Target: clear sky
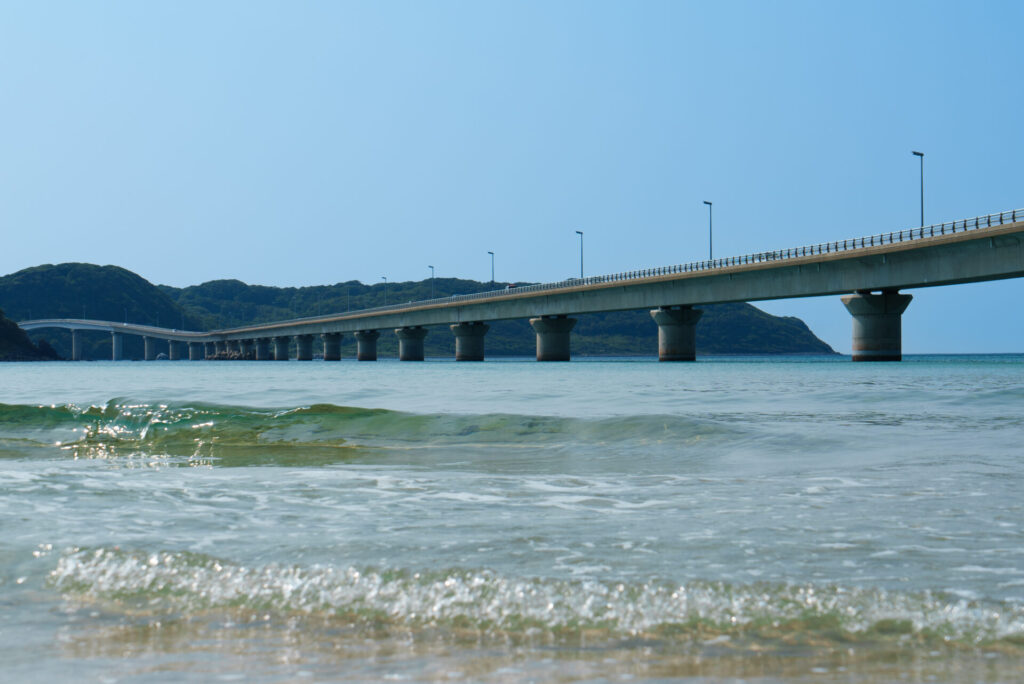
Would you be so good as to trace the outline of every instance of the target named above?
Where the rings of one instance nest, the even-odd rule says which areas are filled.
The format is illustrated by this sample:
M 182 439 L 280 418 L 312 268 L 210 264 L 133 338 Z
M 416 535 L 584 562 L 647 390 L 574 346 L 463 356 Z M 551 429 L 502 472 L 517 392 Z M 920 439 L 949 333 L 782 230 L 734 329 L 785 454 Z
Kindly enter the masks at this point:
M 0 0 L 0 273 L 66 260 L 121 265 L 154 282 L 182 286 L 225 277 L 272 285 L 418 280 L 436 274 L 488 280 L 493 250 L 498 280 L 551 281 L 578 273 L 578 229 L 584 230 L 587 275 L 697 260 L 708 254 L 706 199 L 714 202 L 714 255 L 726 256 L 887 231 L 919 224 L 919 150 L 925 152 L 925 220 L 929 223 L 1024 207 L 1024 55 L 1019 44 L 1024 2 L 568 2 L 251 2 L 45 2 Z M 1024 351 L 1023 281 L 919 290 L 904 317 L 904 352 Z M 798 315 L 838 350 L 850 349 L 850 320 L 837 297 L 758 304 L 772 313 Z

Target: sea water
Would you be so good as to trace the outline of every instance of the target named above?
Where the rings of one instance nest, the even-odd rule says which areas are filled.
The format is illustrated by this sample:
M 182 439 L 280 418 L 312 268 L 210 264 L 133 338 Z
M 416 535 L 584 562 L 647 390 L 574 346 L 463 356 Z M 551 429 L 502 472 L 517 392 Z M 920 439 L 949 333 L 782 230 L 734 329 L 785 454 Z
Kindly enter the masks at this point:
M 694 681 L 1017 681 L 1024 672 L 1024 356 L 911 357 L 900 364 L 853 364 L 846 358 L 748 358 L 666 364 L 643 358 L 542 364 L 526 359 L 418 363 L 116 362 L 10 364 L 0 365 L 0 669 L 3 681 L 346 680 L 375 681 L 607 681 L 688 678 Z

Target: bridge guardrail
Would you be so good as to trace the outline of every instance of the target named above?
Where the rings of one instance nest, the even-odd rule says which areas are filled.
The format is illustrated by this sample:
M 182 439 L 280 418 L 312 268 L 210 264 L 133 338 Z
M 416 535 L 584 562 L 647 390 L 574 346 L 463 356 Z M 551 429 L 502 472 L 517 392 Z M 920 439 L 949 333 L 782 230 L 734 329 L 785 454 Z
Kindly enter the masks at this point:
M 612 274 L 586 277 L 493 290 L 363 309 L 353 313 L 378 313 L 401 310 L 413 306 L 426 306 L 445 303 L 478 301 L 506 295 L 565 289 L 586 285 L 637 280 L 664 275 L 707 271 L 741 265 L 779 261 L 823 254 L 845 252 L 975 230 L 1024 220 L 1024 208 L 949 222 L 856 238 L 815 244 L 780 250 L 766 251 L 719 259 L 699 261 L 676 265 L 628 271 Z M 330 320 L 335 316 L 314 316 L 275 322 L 282 325 Z M 226 331 L 210 331 L 215 334 Z

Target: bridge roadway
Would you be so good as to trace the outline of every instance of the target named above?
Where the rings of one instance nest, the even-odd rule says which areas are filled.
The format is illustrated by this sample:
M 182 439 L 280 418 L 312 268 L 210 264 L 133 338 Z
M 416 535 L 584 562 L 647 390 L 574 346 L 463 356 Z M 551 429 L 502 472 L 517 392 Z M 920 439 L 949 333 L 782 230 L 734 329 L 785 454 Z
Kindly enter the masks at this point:
M 393 328 L 399 339 L 399 359 L 422 360 L 426 326 L 449 325 L 456 339 L 456 360 L 483 360 L 487 321 L 528 318 L 536 333 L 537 360 L 568 360 L 574 314 L 649 309 L 659 331 L 659 360 L 694 360 L 696 327 L 703 304 L 839 295 L 853 318 L 853 360 L 899 360 L 901 356 L 901 316 L 912 298 L 899 290 L 1020 277 L 1024 274 L 1024 209 L 872 236 L 714 260 L 415 302 L 357 311 L 203 332 L 184 331 L 122 323 L 73 319 L 32 320 L 19 323 L 26 331 L 56 326 L 73 330 L 73 358 L 80 358 L 75 331 L 104 330 L 112 333 L 113 359 L 120 359 L 121 335 L 132 334 L 146 338 L 146 359 L 155 358 L 156 340 L 167 340 L 170 359 L 183 358 L 185 345 L 192 360 L 227 352 L 252 353 L 256 359 L 288 359 L 293 337 L 298 360 L 312 359 L 312 335 L 323 335 L 325 360 L 339 360 L 341 335 L 355 335 L 358 360 L 375 360 L 379 331 Z

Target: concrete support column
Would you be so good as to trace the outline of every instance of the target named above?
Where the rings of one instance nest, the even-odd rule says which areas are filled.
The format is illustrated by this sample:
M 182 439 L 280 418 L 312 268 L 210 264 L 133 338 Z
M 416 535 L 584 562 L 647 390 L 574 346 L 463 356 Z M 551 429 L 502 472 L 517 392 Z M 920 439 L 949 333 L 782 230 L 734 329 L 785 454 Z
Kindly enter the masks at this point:
M 354 336 L 357 342 L 357 360 L 362 361 L 377 361 L 377 340 L 380 334 L 378 330 L 364 330 L 355 332 Z
M 71 342 L 72 346 L 71 359 L 73 361 L 80 361 L 82 358 L 82 343 L 79 332 L 80 331 L 72 329 L 71 332 Z
M 157 339 L 147 336 L 143 336 L 144 344 L 144 360 L 149 361 L 155 360 L 157 354 L 156 345 Z
M 188 342 L 189 360 L 194 361 L 203 360 L 205 356 L 204 345 L 203 343 L 195 342 Z
M 860 293 L 841 297 L 842 302 L 853 317 L 853 326 L 852 355 L 853 361 L 900 361 L 902 357 L 901 330 L 901 316 L 913 297 L 895 292 L 884 292 L 880 294 Z
M 247 358 L 255 355 L 255 340 L 251 339 L 246 339 L 241 341 L 241 352 L 243 356 Z
M 659 361 L 694 361 L 696 354 L 696 326 L 704 311 L 685 306 L 677 308 L 663 307 L 649 311 L 658 327 L 658 351 Z
M 225 354 L 228 350 L 228 345 L 227 341 L 221 340 L 214 343 L 215 353 L 218 354 Z
M 395 332 L 399 339 L 399 361 L 424 361 L 424 340 L 428 331 L 421 326 L 412 327 L 396 328 Z
M 216 353 L 216 347 L 215 343 L 211 342 L 203 343 L 205 358 L 209 359 L 211 357 Z
M 112 360 L 117 361 L 121 360 L 123 356 L 123 334 L 115 332 L 112 332 Z
M 261 361 L 270 359 L 270 338 L 257 338 L 255 341 L 255 359 Z
M 564 316 L 551 316 L 547 317 L 530 318 L 529 322 L 536 332 L 536 357 L 538 361 L 570 361 L 570 332 L 576 323 L 576 319 L 568 318 Z
M 274 356 L 275 360 L 283 360 L 287 361 L 289 358 L 289 353 L 290 337 L 286 336 L 274 337 Z
M 484 343 L 485 335 L 489 329 L 489 325 L 479 322 L 467 322 L 450 325 L 450 329 L 455 336 L 455 355 L 456 361 L 484 361 Z
M 340 346 L 342 337 L 342 333 L 323 333 L 322 336 L 324 348 L 324 361 L 339 361 L 341 358 L 341 353 Z
M 297 351 L 296 359 L 300 361 L 308 361 L 312 360 L 313 356 L 312 346 L 313 336 L 308 334 L 295 335 Z
M 183 355 L 182 343 L 178 341 L 168 340 L 169 349 L 168 352 L 168 358 L 173 361 L 182 359 Z

